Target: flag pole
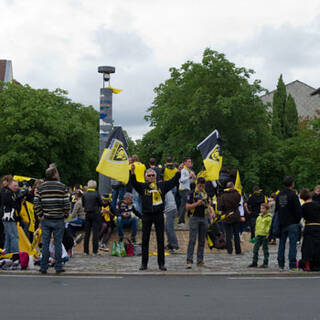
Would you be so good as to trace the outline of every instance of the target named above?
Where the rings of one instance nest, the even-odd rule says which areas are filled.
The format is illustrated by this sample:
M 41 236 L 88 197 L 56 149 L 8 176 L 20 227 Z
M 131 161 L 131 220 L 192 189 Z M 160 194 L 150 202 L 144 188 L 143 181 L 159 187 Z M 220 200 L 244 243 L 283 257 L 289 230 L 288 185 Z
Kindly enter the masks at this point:
M 110 85 L 110 74 L 115 72 L 115 67 L 109 66 L 98 66 L 98 73 L 102 73 L 103 79 L 102 87 L 100 90 L 100 105 L 99 136 L 99 160 L 103 152 L 106 147 L 107 140 L 113 128 L 112 109 L 112 97 L 113 92 L 112 88 L 106 87 L 106 83 Z M 111 193 L 111 179 L 99 173 L 99 194 Z

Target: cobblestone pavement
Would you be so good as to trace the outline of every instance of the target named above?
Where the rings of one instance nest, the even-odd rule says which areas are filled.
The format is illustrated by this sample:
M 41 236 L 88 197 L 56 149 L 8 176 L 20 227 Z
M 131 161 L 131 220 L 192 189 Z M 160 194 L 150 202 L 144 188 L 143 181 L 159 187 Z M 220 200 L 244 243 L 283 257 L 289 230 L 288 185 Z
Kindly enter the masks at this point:
M 206 245 L 204 267 L 198 267 L 195 263 L 191 269 L 186 269 L 186 257 L 187 231 L 177 233 L 180 241 L 179 244 L 181 248 L 180 253 L 166 256 L 166 262 L 167 272 L 163 272 L 159 271 L 156 256 L 150 256 L 149 261 L 148 270 L 141 272 L 139 269 L 141 262 L 141 257 L 118 257 L 110 256 L 110 253 L 102 252 L 97 256 L 83 254 L 83 249 L 82 244 L 76 246 L 74 256 L 65 264 L 66 275 L 112 275 L 139 274 L 143 275 L 147 274 L 151 275 L 156 274 L 177 274 L 204 275 L 208 274 L 215 275 L 270 275 L 280 273 L 277 263 L 277 246 L 273 245 L 269 245 L 269 268 L 265 269 L 259 268 L 247 268 L 252 261 L 252 251 L 253 245 L 249 243 L 249 234 L 244 234 L 244 239 L 241 244 L 243 253 L 239 255 L 234 254 L 230 255 L 224 250 L 216 250 L 210 251 Z M 155 238 L 153 234 L 151 238 L 150 247 L 152 252 L 156 252 Z M 39 266 L 24 272 L 34 274 L 38 272 Z M 263 260 L 262 248 L 259 253 L 259 265 Z M 293 274 L 306 274 L 310 275 L 310 273 L 296 272 Z M 298 247 L 298 260 L 301 255 L 301 251 Z M 196 261 L 196 247 L 193 260 Z M 287 272 L 281 272 L 282 276 L 290 271 L 286 269 Z M 54 274 L 54 270 L 49 269 L 49 273 Z M 117 240 L 116 234 L 111 240 Z M 289 254 L 286 253 L 286 260 Z M 3 271 L 13 273 L 13 271 Z
M 102 252 L 99 256 L 87 255 L 82 254 L 82 247 L 78 247 L 72 258 L 65 264 L 66 275 L 124 275 L 128 274 L 141 275 L 169 274 L 212 275 L 271 275 L 280 273 L 277 263 L 277 246 L 269 246 L 269 251 L 270 255 L 269 262 L 269 268 L 265 269 L 259 268 L 247 268 L 252 261 L 252 244 L 249 243 L 248 236 L 242 243 L 243 253 L 239 255 L 234 254 L 230 255 L 224 250 L 220 251 L 216 250 L 210 253 L 205 254 L 205 267 L 197 267 L 195 263 L 192 269 L 186 269 L 186 255 L 184 251 L 178 254 L 172 254 L 166 257 L 166 262 L 167 272 L 161 272 L 158 268 L 156 256 L 150 256 L 149 261 L 148 270 L 142 272 L 138 270 L 141 263 L 141 257 L 113 257 L 108 253 Z M 25 271 L 27 273 L 37 273 L 38 267 L 34 269 Z M 259 257 L 259 265 L 263 260 L 263 254 L 261 249 Z M 293 274 L 306 274 L 310 275 L 310 273 L 296 272 Z M 54 270 L 49 269 L 49 273 L 54 274 Z M 300 258 L 300 247 L 298 250 L 298 258 Z M 282 275 L 288 274 L 288 269 L 287 272 L 281 272 Z M 196 250 L 193 258 L 196 260 Z
M 277 246 L 270 246 L 270 261 L 268 269 L 254 268 L 247 268 L 252 260 L 252 251 L 247 251 L 240 255 L 232 254 L 228 254 L 225 250 L 205 255 L 205 267 L 197 267 L 195 263 L 192 269 L 186 269 L 186 254 L 172 254 L 166 257 L 166 265 L 168 273 L 205 274 L 209 273 L 216 274 L 246 274 L 269 273 L 280 272 L 276 260 Z M 111 256 L 107 253 L 100 256 L 85 256 L 77 252 L 66 265 L 67 271 L 79 273 L 89 273 L 93 272 L 98 273 L 142 273 L 138 270 L 141 263 L 141 257 L 115 257 Z M 149 261 L 148 270 L 144 274 L 159 272 L 156 256 L 150 256 Z M 262 264 L 263 255 L 261 251 L 260 260 Z M 194 257 L 196 260 L 196 253 Z

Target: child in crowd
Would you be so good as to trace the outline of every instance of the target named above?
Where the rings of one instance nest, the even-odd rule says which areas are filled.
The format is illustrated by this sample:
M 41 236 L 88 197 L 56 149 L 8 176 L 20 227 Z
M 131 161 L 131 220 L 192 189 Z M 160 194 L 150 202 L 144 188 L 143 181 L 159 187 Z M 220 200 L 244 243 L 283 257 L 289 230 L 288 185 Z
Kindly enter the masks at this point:
M 102 196 L 103 205 L 101 208 L 102 223 L 100 232 L 99 237 L 100 242 L 99 249 L 105 251 L 109 251 L 109 250 L 107 246 L 108 241 L 110 238 L 115 225 L 114 223 L 115 217 L 112 205 L 111 204 L 110 197 L 107 193 Z
M 263 268 L 267 268 L 268 266 L 269 253 L 268 246 L 268 241 L 267 236 L 268 236 L 272 220 L 272 215 L 269 211 L 269 205 L 263 202 L 260 206 L 260 213 L 258 217 L 256 222 L 255 235 L 256 241 L 253 250 L 253 259 L 252 263 L 247 267 L 252 268 L 258 266 L 258 254 L 260 246 L 264 247 L 263 248 L 264 258 L 264 263 L 259 267 Z

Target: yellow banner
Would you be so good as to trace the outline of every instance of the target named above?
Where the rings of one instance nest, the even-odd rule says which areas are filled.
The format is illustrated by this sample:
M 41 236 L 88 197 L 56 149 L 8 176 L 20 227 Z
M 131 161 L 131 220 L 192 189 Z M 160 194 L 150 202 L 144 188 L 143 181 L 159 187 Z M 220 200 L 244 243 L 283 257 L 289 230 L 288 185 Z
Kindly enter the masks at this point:
M 104 175 L 121 182 L 127 184 L 129 180 L 129 166 L 128 157 L 126 152 L 123 146 L 123 143 L 119 140 L 115 139 L 110 149 L 108 148 L 104 149 L 104 151 L 102 155 L 98 165 L 96 171 Z
M 219 147 L 217 144 L 208 155 L 206 159 L 203 160 L 203 162 L 207 172 L 207 176 L 206 177 L 208 181 L 218 180 L 221 167 L 222 167 L 222 156 L 220 156 L 219 151 Z

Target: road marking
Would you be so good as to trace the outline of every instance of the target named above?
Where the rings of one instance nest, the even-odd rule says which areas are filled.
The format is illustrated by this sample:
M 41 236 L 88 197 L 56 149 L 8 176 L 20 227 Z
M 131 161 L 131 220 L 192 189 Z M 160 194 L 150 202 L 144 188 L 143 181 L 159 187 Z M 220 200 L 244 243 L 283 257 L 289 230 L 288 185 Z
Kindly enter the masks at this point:
M 313 276 L 315 277 L 309 276 L 286 276 L 280 277 L 282 276 L 275 277 L 271 277 L 268 276 L 264 277 L 229 277 L 228 280 L 288 280 L 297 279 L 301 280 L 310 279 L 320 279 L 320 277 L 318 276 Z
M 125 277 L 119 276 L 98 276 L 94 275 L 90 276 L 81 276 L 63 275 L 54 275 L 56 274 L 49 275 L 51 274 L 43 275 L 36 275 L 32 274 L 28 275 L 21 275 L 11 274 L 13 275 L 7 274 L 0 274 L 0 277 L 4 277 L 9 278 L 9 277 L 16 278 L 45 278 L 64 279 L 122 279 Z

